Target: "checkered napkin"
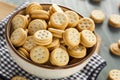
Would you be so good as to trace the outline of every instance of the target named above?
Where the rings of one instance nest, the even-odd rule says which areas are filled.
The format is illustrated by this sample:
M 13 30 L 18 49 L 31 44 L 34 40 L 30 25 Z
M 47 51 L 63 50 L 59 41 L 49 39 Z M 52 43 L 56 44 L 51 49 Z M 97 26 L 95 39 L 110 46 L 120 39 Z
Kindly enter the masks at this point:
M 20 66 L 16 64 L 10 54 L 8 49 L 7 48 L 5 38 L 4 31 L 5 33 L 5 26 L 7 22 L 11 15 L 15 13 L 17 11 L 26 6 L 29 2 L 27 2 L 23 4 L 17 8 L 9 15 L 3 19 L 0 23 L 0 78 L 2 78 L 4 80 L 9 80 L 14 76 L 18 75 L 23 76 L 29 79 L 30 80 L 47 80 L 45 79 L 39 78 L 35 76 L 28 73 L 21 68 L 20 67 Z M 81 70 L 74 74 L 70 76 L 65 78 L 59 79 L 58 80 L 96 80 L 97 77 L 101 71 L 106 65 L 106 61 L 97 54 L 94 54 L 90 59 L 86 66 Z M 56 80 L 57 79 L 54 79 L 52 80 Z

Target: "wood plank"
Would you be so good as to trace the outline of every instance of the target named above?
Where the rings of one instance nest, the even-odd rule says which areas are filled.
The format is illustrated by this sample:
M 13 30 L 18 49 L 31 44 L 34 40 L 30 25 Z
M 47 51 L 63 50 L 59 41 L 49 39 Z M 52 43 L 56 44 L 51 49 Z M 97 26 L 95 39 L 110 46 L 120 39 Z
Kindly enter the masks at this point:
M 11 4 L 10 4 L 0 1 L 0 21 L 2 19 L 15 9 L 16 6 Z

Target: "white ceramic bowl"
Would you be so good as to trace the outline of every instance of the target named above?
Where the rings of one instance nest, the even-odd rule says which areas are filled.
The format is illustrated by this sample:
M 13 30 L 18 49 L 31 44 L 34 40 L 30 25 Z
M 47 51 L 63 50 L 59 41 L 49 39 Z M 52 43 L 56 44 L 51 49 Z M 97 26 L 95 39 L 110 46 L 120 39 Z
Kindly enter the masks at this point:
M 81 59 L 71 59 L 70 63 L 66 66 L 60 67 L 45 65 L 46 64 L 42 65 L 36 64 L 32 62 L 32 61 L 25 58 L 21 55 L 20 55 L 16 49 L 12 44 L 10 40 L 10 35 L 13 29 L 12 30 L 11 22 L 12 18 L 17 14 L 24 14 L 25 8 L 24 8 L 20 10 L 14 14 L 12 16 L 9 20 L 6 26 L 5 31 L 6 41 L 8 46 L 9 52 L 10 50 L 11 55 L 18 65 L 22 68 L 29 73 L 30 73 L 37 76 L 41 78 L 52 79 L 61 78 L 69 76 L 77 72 L 83 68 L 87 63 L 92 55 L 94 54 L 96 47 L 97 43 L 91 48 L 87 51 L 87 56 L 85 58 Z M 52 5 L 50 4 L 40 4 L 42 5 L 44 9 L 48 10 L 48 8 Z M 72 10 L 65 7 L 61 6 L 59 6 L 64 10 Z M 82 16 L 78 13 L 81 18 Z

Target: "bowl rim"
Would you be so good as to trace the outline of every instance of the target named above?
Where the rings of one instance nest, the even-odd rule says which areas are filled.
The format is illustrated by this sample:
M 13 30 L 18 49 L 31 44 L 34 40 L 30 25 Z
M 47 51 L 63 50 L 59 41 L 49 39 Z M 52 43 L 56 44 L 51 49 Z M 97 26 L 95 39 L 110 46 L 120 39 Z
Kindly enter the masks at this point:
M 72 68 L 76 66 L 80 65 L 88 59 L 93 55 L 97 46 L 97 41 L 96 43 L 93 47 L 93 48 L 89 54 L 84 58 L 80 61 L 73 64 L 71 64 L 66 66 L 62 66 L 60 67 L 56 66 L 52 67 L 54 66 L 42 65 L 38 64 L 33 62 L 32 61 L 25 58 L 19 54 L 19 53 L 12 44 L 10 40 L 9 35 L 10 28 L 8 28 L 10 23 L 14 16 L 18 14 L 18 13 L 26 8 L 26 7 L 23 8 L 14 13 L 9 19 L 5 27 L 5 35 L 6 41 L 9 46 L 16 55 L 17 53 L 17 57 L 18 56 L 23 60 L 35 66 L 49 69 L 67 69 Z M 68 10 L 70 10 L 74 11 L 74 10 L 71 9 L 67 7 L 59 5 L 59 6 Z M 49 6 L 53 4 L 41 4 L 40 2 L 40 5 L 45 5 Z M 77 14 L 82 17 L 84 17 L 82 15 L 75 11 Z M 96 36 L 97 37 L 96 33 L 94 32 Z M 10 54 L 12 54 L 11 52 Z

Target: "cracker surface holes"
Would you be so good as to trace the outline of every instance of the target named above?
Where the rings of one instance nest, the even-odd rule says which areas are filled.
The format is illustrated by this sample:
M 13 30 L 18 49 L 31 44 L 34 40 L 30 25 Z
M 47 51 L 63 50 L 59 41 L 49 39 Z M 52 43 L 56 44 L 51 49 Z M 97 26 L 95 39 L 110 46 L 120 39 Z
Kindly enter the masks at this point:
M 68 27 L 76 27 L 77 23 L 78 25 L 79 19 L 79 15 L 73 11 L 66 11 L 65 13 L 67 16 L 69 20 L 68 21 Z
M 96 44 L 96 40 L 97 42 L 96 37 L 92 31 L 88 30 L 83 30 L 81 33 L 81 44 L 85 46 L 86 47 L 91 47 Z
M 63 40 L 65 41 L 66 45 L 73 47 L 78 45 L 80 42 L 80 33 L 76 30 L 78 29 L 73 28 L 69 28 L 68 30 L 67 28 L 63 34 Z
M 50 18 L 50 23 L 51 23 L 53 27 L 60 29 L 65 29 L 67 27 L 68 23 L 68 19 L 66 14 L 61 12 L 62 13 L 58 12 L 55 12 Z
M 77 28 L 79 31 L 85 30 L 89 30 L 94 31 L 95 27 L 94 21 L 92 19 L 88 18 L 81 18 L 78 23 Z
M 40 30 L 46 30 L 47 26 L 47 22 L 46 24 L 45 20 L 38 19 L 34 19 L 36 20 L 32 20 L 29 24 L 28 29 L 29 34 L 32 35 L 37 31 Z
M 120 70 L 114 69 L 112 70 L 110 70 L 108 74 L 108 78 L 111 80 L 120 80 Z
M 68 49 L 69 55 L 75 58 L 82 58 L 86 56 L 86 51 L 87 51 L 86 47 L 82 46 L 83 45 L 79 45 L 73 48 L 69 48 L 68 46 Z
M 69 56 L 68 53 L 63 49 L 61 48 L 58 48 L 54 49 L 51 53 L 51 55 L 50 60 L 53 65 L 60 66 L 64 66 L 68 64 L 69 60 Z
M 14 30 L 11 35 L 10 38 L 11 41 L 13 45 L 17 47 L 23 45 L 27 38 L 27 34 L 26 30 L 25 32 L 23 28 L 19 28 L 15 30 Z
M 26 17 L 27 16 L 22 15 L 18 14 L 20 15 L 16 15 L 12 20 L 12 25 L 13 29 L 21 28 L 25 29 L 27 27 L 28 21 Z
M 46 30 L 41 30 L 37 31 L 34 35 L 36 38 L 42 40 L 52 38 L 52 33 Z
M 49 52 L 47 48 L 42 46 L 37 46 L 33 48 L 30 52 L 30 57 L 33 62 L 40 64 L 42 64 L 48 61 L 49 57 Z

